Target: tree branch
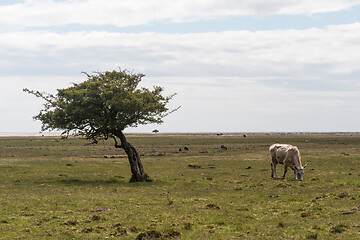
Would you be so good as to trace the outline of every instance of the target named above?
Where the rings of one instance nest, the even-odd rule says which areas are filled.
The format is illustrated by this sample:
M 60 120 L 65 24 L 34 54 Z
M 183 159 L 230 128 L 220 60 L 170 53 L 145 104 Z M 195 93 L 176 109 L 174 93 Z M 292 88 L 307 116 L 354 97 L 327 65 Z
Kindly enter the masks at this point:
M 120 145 L 119 146 L 117 139 L 115 138 L 117 137 L 113 135 L 109 136 L 114 139 L 115 145 L 114 144 L 115 148 L 123 148 L 122 144 Z

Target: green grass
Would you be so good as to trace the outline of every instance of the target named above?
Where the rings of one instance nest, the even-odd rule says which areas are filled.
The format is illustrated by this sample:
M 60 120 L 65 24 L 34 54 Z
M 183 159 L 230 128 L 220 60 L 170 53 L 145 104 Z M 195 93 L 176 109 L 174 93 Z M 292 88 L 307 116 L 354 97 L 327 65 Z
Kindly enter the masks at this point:
M 65 141 L 50 137 L 20 137 L 0 138 L 0 239 L 103 239 L 107 238 L 134 239 L 146 236 L 188 239 L 360 239 L 360 136 L 340 136 L 328 134 L 292 135 L 271 134 L 267 135 L 256 134 L 247 136 L 183 135 L 129 135 L 129 141 L 139 149 L 146 172 L 153 178 L 154 182 L 138 183 L 129 183 L 130 170 L 127 158 L 105 159 L 104 154 L 124 154 L 113 146 L 111 141 L 101 142 L 97 145 L 84 146 L 87 142 L 83 139 L 71 138 Z M 303 164 L 308 163 L 303 182 L 292 180 L 293 174 L 289 171 L 285 180 L 271 178 L 269 147 L 274 142 L 296 144 L 301 151 Z M 222 143 L 228 147 L 227 151 L 220 149 Z M 283 172 L 281 165 L 278 169 L 278 176 Z M 191 150 L 178 152 L 186 146 Z M 189 165 L 198 166 L 192 169 Z

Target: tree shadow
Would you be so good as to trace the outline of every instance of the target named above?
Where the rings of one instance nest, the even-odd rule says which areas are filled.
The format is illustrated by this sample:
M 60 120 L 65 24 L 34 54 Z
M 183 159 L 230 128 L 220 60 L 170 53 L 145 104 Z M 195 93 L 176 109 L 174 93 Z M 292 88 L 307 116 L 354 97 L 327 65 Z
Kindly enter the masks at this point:
M 89 179 L 71 178 L 68 178 L 64 179 L 60 179 L 55 181 L 56 184 L 70 186 L 74 186 L 95 185 L 93 186 L 102 185 L 110 185 L 125 186 L 129 187 L 130 186 L 136 187 L 137 186 L 148 186 L 155 185 L 164 184 L 164 182 L 156 180 L 154 180 L 151 182 L 130 182 L 130 179 L 122 178 L 96 179 Z
M 65 179 L 60 179 L 54 182 L 56 183 L 66 185 L 104 185 L 102 184 L 111 185 L 125 185 L 129 184 L 129 181 L 124 179 L 118 179 L 114 178 L 108 179 L 86 179 L 72 178 L 69 178 Z

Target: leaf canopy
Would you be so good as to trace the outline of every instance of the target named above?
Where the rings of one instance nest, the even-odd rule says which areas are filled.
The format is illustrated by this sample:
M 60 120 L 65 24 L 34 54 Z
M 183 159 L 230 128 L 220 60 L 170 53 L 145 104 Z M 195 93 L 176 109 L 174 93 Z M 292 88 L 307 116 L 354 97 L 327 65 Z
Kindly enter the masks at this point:
M 98 72 L 92 75 L 85 73 L 88 79 L 83 82 L 64 89 L 58 89 L 56 95 L 46 94 L 25 89 L 23 90 L 45 100 L 44 108 L 33 118 L 42 122 L 42 130 L 62 130 L 64 134 L 74 133 L 85 136 L 89 139 L 107 139 L 110 135 L 115 135 L 126 128 L 151 123 L 162 123 L 165 116 L 178 109 L 170 110 L 166 106 L 175 95 L 163 96 L 163 87 L 156 86 L 151 90 L 144 88 L 139 88 L 138 86 L 144 74 L 133 74 L 126 70 L 118 71 Z

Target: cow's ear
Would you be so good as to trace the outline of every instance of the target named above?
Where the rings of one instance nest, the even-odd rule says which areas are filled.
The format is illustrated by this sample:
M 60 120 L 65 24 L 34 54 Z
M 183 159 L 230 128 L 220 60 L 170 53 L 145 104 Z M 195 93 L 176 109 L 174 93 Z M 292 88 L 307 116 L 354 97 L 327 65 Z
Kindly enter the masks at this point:
M 306 164 L 302 167 L 305 169 L 306 168 L 308 164 Z

